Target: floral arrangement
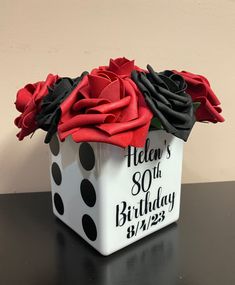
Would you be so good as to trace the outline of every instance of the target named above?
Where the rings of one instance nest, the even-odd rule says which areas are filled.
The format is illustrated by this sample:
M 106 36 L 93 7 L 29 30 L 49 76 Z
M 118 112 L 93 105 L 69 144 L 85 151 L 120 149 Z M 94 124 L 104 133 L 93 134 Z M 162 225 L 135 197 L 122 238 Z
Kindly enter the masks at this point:
M 140 147 L 144 146 L 149 129 L 163 129 L 186 141 L 196 121 L 201 122 L 210 122 L 215 123 L 225 121 L 221 114 L 220 102 L 212 90 L 207 79 L 203 76 L 184 71 L 168 70 L 161 72 L 157 72 L 148 64 L 146 70 L 134 65 L 134 61 L 123 58 L 111 59 L 109 65 L 96 68 L 89 73 L 85 72 L 75 79 L 49 74 L 46 80 L 28 84 L 17 92 L 17 96 L 15 104 L 17 109 L 21 114 L 15 120 L 15 124 L 20 130 L 17 136 L 20 140 L 40 129 L 46 131 L 45 143 L 49 143 L 54 134 L 57 133 L 60 140 L 64 141 L 70 134 L 75 142 L 89 141 L 94 142 L 102 142 L 124 147 L 131 146 Z

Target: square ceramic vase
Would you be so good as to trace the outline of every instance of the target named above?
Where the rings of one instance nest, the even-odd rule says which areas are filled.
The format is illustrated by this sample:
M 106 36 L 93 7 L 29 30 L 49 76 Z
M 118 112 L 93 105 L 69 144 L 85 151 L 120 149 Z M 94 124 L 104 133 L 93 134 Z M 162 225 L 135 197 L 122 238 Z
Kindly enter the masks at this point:
M 176 221 L 179 217 L 182 161 L 183 153 L 183 141 L 161 130 L 162 131 L 150 131 L 144 148 L 129 147 L 125 149 L 108 144 L 91 142 L 75 143 L 70 137 L 61 143 L 55 135 L 50 144 L 51 156 L 51 180 L 53 211 L 56 216 L 77 233 L 93 247 L 103 255 L 108 255 L 170 224 Z

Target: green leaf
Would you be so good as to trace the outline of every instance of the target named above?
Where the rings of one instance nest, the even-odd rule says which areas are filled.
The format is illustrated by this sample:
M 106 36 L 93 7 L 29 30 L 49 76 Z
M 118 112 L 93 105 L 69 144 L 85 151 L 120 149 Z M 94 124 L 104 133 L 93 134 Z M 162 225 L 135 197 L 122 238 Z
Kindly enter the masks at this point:
M 151 123 L 151 127 L 154 127 L 156 129 L 162 129 L 162 126 L 160 122 L 157 118 L 153 117 L 155 118 L 152 118 Z
M 193 102 L 193 105 L 194 115 L 201 104 L 201 102 Z

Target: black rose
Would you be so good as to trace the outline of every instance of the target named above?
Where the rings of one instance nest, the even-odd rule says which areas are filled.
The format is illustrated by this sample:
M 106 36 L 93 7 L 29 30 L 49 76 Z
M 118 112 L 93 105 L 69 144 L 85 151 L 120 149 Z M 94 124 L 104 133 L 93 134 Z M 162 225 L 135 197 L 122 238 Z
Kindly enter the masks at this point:
M 196 120 L 194 113 L 194 109 L 191 97 L 185 92 L 187 85 L 183 77 L 168 70 L 160 73 L 155 72 L 149 64 L 147 68 L 149 72 L 132 71 L 132 78 L 135 83 L 144 96 L 146 102 L 150 108 L 155 118 L 159 120 L 163 128 L 168 132 L 186 141 Z
M 66 77 L 58 79 L 52 87 L 48 88 L 48 93 L 42 100 L 40 112 L 37 114 L 36 119 L 38 127 L 48 132 L 47 133 L 44 142 L 48 144 L 51 140 L 53 135 L 57 132 L 57 128 L 61 115 L 61 111 L 60 106 L 63 101 L 70 95 L 73 89 L 77 86 L 84 76 L 88 74 L 88 72 L 83 72 L 82 75 L 74 79 L 68 78 Z

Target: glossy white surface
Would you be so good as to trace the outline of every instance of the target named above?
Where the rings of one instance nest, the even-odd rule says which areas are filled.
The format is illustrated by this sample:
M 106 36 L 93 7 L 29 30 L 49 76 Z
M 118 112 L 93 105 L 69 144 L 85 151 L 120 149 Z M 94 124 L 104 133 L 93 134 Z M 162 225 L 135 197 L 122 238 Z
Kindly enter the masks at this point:
M 151 131 L 148 138 L 144 149 L 129 148 L 125 149 L 102 143 L 89 143 L 93 150 L 95 158 L 94 167 L 90 170 L 85 170 L 80 161 L 79 150 L 82 144 L 73 142 L 71 138 L 60 144 L 60 150 L 58 155 L 51 154 L 51 163 L 56 162 L 61 170 L 62 180 L 60 185 L 56 184 L 51 173 L 51 185 L 53 197 L 56 193 L 60 195 L 64 208 L 64 213 L 59 215 L 53 200 L 53 210 L 56 216 L 69 226 L 91 245 L 103 255 L 108 255 L 176 221 L 179 216 L 182 161 L 183 151 L 183 141 L 163 131 Z M 94 187 L 96 199 L 85 201 L 81 193 L 81 182 L 86 178 Z M 89 215 L 95 223 L 97 235 L 93 232 L 87 235 L 84 231 L 81 218 L 85 215 Z M 84 155 L 89 159 L 89 152 Z M 86 225 L 89 232 L 89 224 Z

